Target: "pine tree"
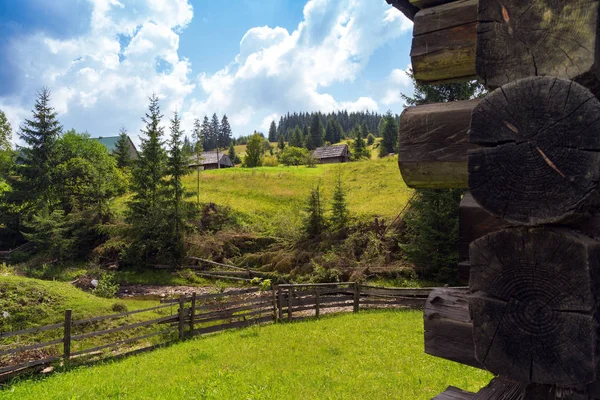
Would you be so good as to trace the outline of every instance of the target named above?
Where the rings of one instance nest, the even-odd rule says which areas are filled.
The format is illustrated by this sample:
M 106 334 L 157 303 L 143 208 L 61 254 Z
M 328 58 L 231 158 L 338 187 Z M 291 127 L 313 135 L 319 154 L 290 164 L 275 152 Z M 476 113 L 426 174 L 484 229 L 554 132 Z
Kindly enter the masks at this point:
M 312 189 L 308 198 L 305 211 L 306 211 L 306 216 L 303 223 L 303 231 L 308 237 L 313 238 L 324 232 L 325 228 L 325 224 L 324 211 L 322 206 L 320 184 L 316 184 L 318 185 Z
M 334 142 L 331 143 L 339 143 L 342 139 L 344 135 L 343 129 L 342 128 L 340 124 L 337 120 L 333 120 L 333 124 L 334 132 L 333 131 L 334 138 L 333 136 Z
M 0 151 L 12 151 L 12 128 L 4 112 L 0 109 Z
M 165 206 L 165 177 L 167 173 L 166 156 L 162 139 L 164 130 L 160 125 L 162 116 L 160 110 L 158 97 L 154 94 L 149 99 L 149 110 L 142 119 L 146 126 L 141 131 L 142 135 L 139 157 L 134 164 L 131 186 L 133 195 L 129 205 L 127 220 L 131 225 L 131 229 L 133 242 L 130 248 L 130 255 L 132 262 L 147 262 L 159 255 L 164 246 L 164 231 L 168 231 L 168 222 L 163 211 Z
M 323 146 L 324 141 L 323 140 L 324 135 L 324 131 L 320 116 L 319 114 L 314 114 L 311 122 L 310 129 L 310 134 L 307 140 L 307 147 L 309 150 L 313 150 L 319 147 Z
M 329 118 L 327 122 L 326 128 L 325 131 L 325 141 L 330 143 L 331 144 L 337 143 L 336 140 L 336 134 L 335 129 L 336 131 L 335 121 L 333 118 Z
M 302 129 L 300 137 L 301 139 L 302 146 L 308 148 L 309 146 L 310 137 L 309 133 L 309 129 L 307 124 L 305 124 Z
M 220 161 L 219 152 L 221 144 L 220 142 L 221 134 L 221 130 L 219 121 L 216 113 L 214 113 L 212 117 L 210 127 L 212 142 L 212 149 L 216 149 L 217 161 L 217 167 L 219 170 L 221 165 Z
M 395 119 L 389 110 L 383 119 L 382 118 L 383 123 L 381 129 L 381 135 L 383 139 L 380 145 L 380 152 L 379 156 L 382 157 L 386 156 L 391 153 L 395 153 L 397 151 L 398 135 L 398 126 Z
M 122 127 L 119 133 L 119 138 L 116 143 L 115 149 L 113 154 L 117 162 L 117 166 L 122 169 L 131 166 L 131 160 L 129 139 L 126 129 Z
M 194 147 L 192 143 L 187 135 L 185 135 L 183 140 L 182 149 L 183 152 L 186 157 L 188 157 L 194 154 L 195 152 Z
M 231 142 L 229 148 L 228 152 L 228 156 L 233 164 L 235 164 L 237 155 L 236 154 L 233 142 Z
M 343 232 L 347 229 L 349 220 L 349 214 L 346 197 L 346 191 L 342 184 L 341 174 L 338 174 L 336 185 L 334 189 L 332 204 L 332 214 L 330 220 L 332 229 L 336 232 Z
M 305 146 L 304 145 L 302 137 L 302 132 L 297 124 L 291 135 L 288 144 L 289 146 L 301 148 Z
M 196 164 L 196 179 L 197 207 L 200 208 L 200 167 L 201 157 L 203 150 L 203 142 L 204 138 L 203 133 L 203 125 L 201 125 L 199 120 L 197 117 L 194 122 L 193 136 L 196 141 L 194 148 Z M 205 115 L 205 121 L 208 125 L 208 121 Z
M 285 140 L 283 135 L 279 135 L 278 141 L 278 145 L 277 146 L 280 151 L 283 151 L 285 147 Z
M 232 137 L 232 130 L 227 117 L 228 116 L 224 115 L 221 121 L 220 130 L 220 137 L 219 142 L 220 146 L 227 147 L 230 145 Z
M 200 129 L 202 140 L 202 147 L 205 151 L 209 151 L 215 149 L 212 145 L 211 129 L 211 125 L 209 120 L 207 116 L 205 115 Z
M 359 160 L 365 158 L 370 158 L 370 153 L 366 146 L 365 142 L 362 136 L 361 128 L 356 127 L 354 130 L 354 140 L 352 146 L 353 146 L 352 153 L 352 158 L 355 160 Z
M 13 183 L 21 200 L 37 203 L 37 210 L 48 207 L 51 209 L 57 201 L 53 183 L 53 170 L 57 163 L 55 151 L 56 142 L 62 131 L 62 127 L 57 119 L 57 114 L 50 105 L 50 91 L 44 87 L 38 93 L 31 120 L 27 119 L 20 128 L 19 137 L 27 145 L 22 150 L 20 158 L 21 165 L 18 170 L 21 178 Z
M 169 239 L 170 245 L 167 249 L 173 262 L 179 263 L 184 255 L 184 231 L 186 211 L 186 203 L 184 200 L 184 189 L 182 180 L 188 171 L 186 157 L 183 152 L 181 138 L 183 134 L 180 125 L 181 119 L 176 111 L 170 122 L 170 135 L 167 164 L 167 173 L 170 178 L 167 185 L 167 207 L 170 225 L 172 228 Z
M 261 157 L 263 153 L 263 143 L 264 139 L 263 136 L 255 132 L 251 137 L 247 145 L 246 151 L 246 155 L 243 163 L 245 167 L 252 168 L 257 167 L 262 165 Z
M 268 136 L 268 140 L 272 143 L 277 141 L 277 129 L 275 123 L 275 121 L 273 120 L 270 125 Z
M 369 131 L 366 123 L 364 122 L 363 122 L 360 127 L 361 131 L 362 138 L 365 139 L 368 137 L 369 133 Z

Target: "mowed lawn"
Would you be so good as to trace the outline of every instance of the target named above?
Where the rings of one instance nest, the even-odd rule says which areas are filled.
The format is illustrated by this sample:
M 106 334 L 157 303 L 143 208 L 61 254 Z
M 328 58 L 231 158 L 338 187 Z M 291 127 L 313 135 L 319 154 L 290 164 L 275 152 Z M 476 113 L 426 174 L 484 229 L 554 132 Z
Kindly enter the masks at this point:
M 343 314 L 310 321 L 250 328 L 198 338 L 150 353 L 94 367 L 84 367 L 65 373 L 59 373 L 40 381 L 23 381 L 0 392 L 1 399 L 268 399 L 394 399 L 409 400 L 430 399 L 451 384 L 474 392 L 489 382 L 491 375 L 486 372 L 428 356 L 423 353 L 423 334 L 422 311 L 372 311 L 355 314 Z
M 200 172 L 200 201 L 226 205 L 237 211 L 252 215 L 259 215 L 275 220 L 282 215 L 288 217 L 297 213 L 303 208 L 310 189 L 320 183 L 326 203 L 331 199 L 335 182 L 339 173 L 347 190 L 349 210 L 356 215 L 393 217 L 402 209 L 412 194 L 412 190 L 408 189 L 402 180 L 395 157 L 382 159 L 338 164 L 319 165 L 314 168 L 300 167 L 287 167 L 233 168 Z M 186 188 L 195 193 L 189 200 L 196 199 L 196 175 L 193 173 L 185 178 Z

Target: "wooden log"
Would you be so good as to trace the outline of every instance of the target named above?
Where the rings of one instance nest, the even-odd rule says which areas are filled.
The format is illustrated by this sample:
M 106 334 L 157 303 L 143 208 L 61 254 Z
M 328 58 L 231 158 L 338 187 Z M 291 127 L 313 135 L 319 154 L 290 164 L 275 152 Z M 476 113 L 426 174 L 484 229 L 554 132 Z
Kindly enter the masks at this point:
M 470 151 L 468 157 L 469 187 L 475 200 L 489 212 L 512 223 L 530 225 L 554 223 L 573 220 L 599 203 L 597 185 L 600 175 L 600 103 L 588 89 L 572 81 L 545 77 L 532 77 L 508 84 L 490 94 L 473 109 L 469 141 L 486 147 Z
M 475 60 L 477 37 L 477 8 L 478 0 L 459 0 L 453 2 L 422 10 L 415 15 L 411 53 L 412 68 L 415 79 L 422 82 L 431 83 L 438 83 L 472 79 L 476 77 Z M 434 4 L 443 2 L 437 1 L 422 1 L 421 3 Z
M 72 321 L 72 310 L 68 308 L 65 312 L 64 320 L 63 341 L 63 364 L 68 367 L 70 362 L 71 352 L 71 343 L 72 337 L 71 333 Z
M 596 348 L 598 342 L 596 301 L 600 250 L 600 242 L 583 235 L 559 229 L 519 227 L 495 232 L 473 242 L 470 249 L 471 271 L 470 287 L 474 294 L 468 298 L 472 317 L 476 359 L 491 372 L 524 382 L 572 387 L 585 385 L 598 379 L 597 367 L 599 360 Z
M 437 6 L 448 3 L 454 2 L 457 0 L 410 0 L 410 3 L 416 7 L 420 9 L 428 8 Z
M 398 160 L 401 174 L 408 187 L 419 188 L 459 188 L 468 186 L 467 151 L 478 147 L 469 142 L 467 134 L 471 121 L 471 115 L 474 108 L 479 104 L 480 100 L 474 100 L 429 104 L 406 108 L 401 115 L 400 119 Z
M 598 32 L 599 4 L 598 0 L 573 0 L 565 1 L 543 0 L 480 0 L 478 17 L 481 22 L 478 28 L 477 53 L 477 74 L 487 86 L 494 88 L 525 77 L 537 75 L 541 76 L 545 75 L 574 80 L 587 85 L 597 93 L 598 81 Z
M 459 258 L 464 261 L 469 259 L 469 246 L 471 242 L 489 233 L 508 227 L 510 225 L 500 218 L 491 214 L 475 201 L 469 191 L 463 197 L 460 203 L 459 210 Z
M 419 9 L 415 6 L 411 4 L 409 0 L 386 0 L 386 2 L 401 11 L 405 16 L 411 20 L 413 20 L 415 15 Z
M 483 368 L 475 357 L 472 331 L 473 327 L 468 307 L 468 289 L 437 288 L 433 290 L 425 304 L 424 316 L 425 342 L 425 353 L 478 368 Z

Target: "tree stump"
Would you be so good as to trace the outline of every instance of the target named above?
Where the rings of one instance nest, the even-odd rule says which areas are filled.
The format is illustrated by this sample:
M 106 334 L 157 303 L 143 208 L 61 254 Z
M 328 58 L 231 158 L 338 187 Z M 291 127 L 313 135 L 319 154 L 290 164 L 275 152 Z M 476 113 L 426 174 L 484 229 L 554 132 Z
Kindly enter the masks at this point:
M 506 85 L 488 95 L 473 111 L 470 132 L 470 141 L 485 147 L 470 151 L 468 156 L 469 188 L 475 200 L 491 213 L 512 223 L 528 225 L 563 222 L 578 216 L 588 207 L 598 203 L 597 189 L 600 171 L 600 103 L 589 90 L 574 82 L 554 78 L 532 77 Z
M 599 0 L 479 0 L 478 18 L 480 22 L 477 34 L 476 66 L 477 74 L 488 87 L 494 88 L 528 76 L 551 76 L 575 80 L 589 87 L 597 94 L 598 88 L 598 37 L 596 33 L 598 29 L 599 8 Z
M 470 289 L 474 293 L 469 299 L 470 312 L 472 317 L 476 359 L 490 371 L 522 382 L 572 387 L 588 384 L 597 378 L 598 356 L 598 320 L 596 299 L 600 267 L 600 243 L 585 236 L 557 229 L 518 227 L 495 232 L 473 242 L 470 249 L 471 264 Z

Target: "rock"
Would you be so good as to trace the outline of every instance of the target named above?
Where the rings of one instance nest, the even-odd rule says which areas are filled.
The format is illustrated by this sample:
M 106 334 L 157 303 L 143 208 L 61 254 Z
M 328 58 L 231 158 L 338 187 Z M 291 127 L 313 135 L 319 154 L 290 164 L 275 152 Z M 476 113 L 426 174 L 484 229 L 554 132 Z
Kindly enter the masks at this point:
M 97 288 L 98 284 L 98 280 L 96 279 L 92 279 L 90 283 L 91 283 L 91 287 L 92 286 L 95 288 Z

